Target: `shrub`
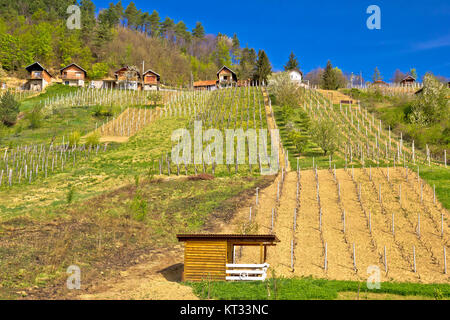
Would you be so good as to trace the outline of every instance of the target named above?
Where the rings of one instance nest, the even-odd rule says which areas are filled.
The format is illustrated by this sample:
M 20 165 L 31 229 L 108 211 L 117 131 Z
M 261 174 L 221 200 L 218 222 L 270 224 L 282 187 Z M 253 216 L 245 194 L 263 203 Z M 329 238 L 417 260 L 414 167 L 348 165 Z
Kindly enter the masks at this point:
M 98 145 L 100 142 L 100 134 L 96 132 L 88 136 L 87 136 L 86 140 L 86 144 L 87 146 L 91 146 Z
M 132 212 L 133 216 L 134 219 L 138 221 L 144 221 L 146 217 L 148 212 L 147 210 L 148 206 L 147 202 L 142 196 L 139 191 L 137 192 L 131 203 L 130 208 Z
M 17 117 L 19 112 L 20 107 L 20 103 L 19 102 L 15 100 L 14 96 L 11 92 L 7 91 L 0 99 L 0 121 L 5 125 L 10 127 L 15 125 L 17 121 Z
M 79 145 L 81 137 L 80 132 L 76 131 L 75 131 L 71 133 L 68 138 L 69 140 L 69 146 L 73 147 L 71 146 Z
M 75 192 L 75 188 L 69 186 L 69 190 L 66 197 L 67 203 L 67 204 L 71 204 L 73 201 L 74 196 Z
M 42 125 L 43 115 L 42 108 L 36 105 L 32 109 L 29 113 L 27 113 L 26 117 L 29 122 L 29 127 L 32 129 L 36 129 L 41 127 Z

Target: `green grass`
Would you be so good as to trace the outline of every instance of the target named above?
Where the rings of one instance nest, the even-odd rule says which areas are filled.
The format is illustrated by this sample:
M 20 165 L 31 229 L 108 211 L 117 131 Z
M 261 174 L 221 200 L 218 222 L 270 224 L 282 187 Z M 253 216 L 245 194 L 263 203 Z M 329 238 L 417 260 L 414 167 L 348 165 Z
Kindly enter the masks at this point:
M 431 187 L 436 186 L 436 194 L 437 198 L 442 204 L 446 209 L 450 209 L 450 169 L 441 167 L 432 166 L 430 167 L 421 165 L 419 171 L 420 169 L 420 175 Z M 414 166 L 410 168 L 414 171 Z
M 446 298 L 450 298 L 450 284 L 426 284 L 383 282 L 380 289 L 368 290 L 365 282 L 331 280 L 307 278 L 277 279 L 269 279 L 265 282 L 232 282 L 218 281 L 209 283 L 205 281 L 203 282 L 189 282 L 185 283 L 193 288 L 195 294 L 205 300 L 208 296 L 208 286 L 209 288 L 209 297 L 213 299 L 226 300 L 308 300 L 316 299 L 323 300 L 332 300 L 338 298 L 338 293 L 343 292 L 358 292 L 359 289 L 361 294 L 367 291 L 373 293 L 393 294 L 403 296 L 413 296 L 434 298 L 439 297 Z

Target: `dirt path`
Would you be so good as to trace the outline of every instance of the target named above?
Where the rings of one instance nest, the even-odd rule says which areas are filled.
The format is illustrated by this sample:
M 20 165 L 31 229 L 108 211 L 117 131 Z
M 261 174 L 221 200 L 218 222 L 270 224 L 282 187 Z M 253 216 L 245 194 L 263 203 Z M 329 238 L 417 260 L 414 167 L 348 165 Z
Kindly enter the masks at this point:
M 191 288 L 180 284 L 182 271 L 183 251 L 179 246 L 177 250 L 160 252 L 150 256 L 147 261 L 131 267 L 125 271 L 120 271 L 119 276 L 107 281 L 101 282 L 90 289 L 91 293 L 82 294 L 76 298 L 86 300 L 179 300 L 196 300 L 198 299 L 193 293 Z

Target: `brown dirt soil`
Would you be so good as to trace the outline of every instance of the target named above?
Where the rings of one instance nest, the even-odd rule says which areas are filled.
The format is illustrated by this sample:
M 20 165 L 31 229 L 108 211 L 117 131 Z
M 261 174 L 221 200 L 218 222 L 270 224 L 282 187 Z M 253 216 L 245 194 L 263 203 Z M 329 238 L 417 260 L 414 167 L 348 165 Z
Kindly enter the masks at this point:
M 408 183 L 402 175 L 404 168 L 390 169 L 390 179 L 387 181 L 387 169 L 372 168 L 372 182 L 369 177 L 369 169 L 354 169 L 354 181 L 352 177 L 352 169 L 336 171 L 337 183 L 334 182 L 332 173 L 326 170 L 318 170 L 320 202 L 322 207 L 322 233 L 319 229 L 319 207 L 317 199 L 317 188 L 314 171 L 301 171 L 301 190 L 296 232 L 293 237 L 293 218 L 294 210 L 297 206 L 296 195 L 297 175 L 294 171 L 287 174 L 282 189 L 280 203 L 276 204 L 276 190 L 279 176 L 274 184 L 260 191 L 258 209 L 253 211 L 253 223 L 258 225 L 257 233 L 270 233 L 272 207 L 277 209 L 275 224 L 275 233 L 281 242 L 268 249 L 268 262 L 277 275 L 289 276 L 310 276 L 341 280 L 367 280 L 367 267 L 373 265 L 378 266 L 381 270 L 381 281 L 417 282 L 424 283 L 448 283 L 450 279 L 448 275 L 443 274 L 443 247 L 448 245 L 448 222 L 444 226 L 445 237 L 440 238 L 440 217 L 443 212 L 446 218 L 448 214 L 439 203 L 434 206 L 432 190 L 429 186 L 424 187 L 424 204 L 420 204 L 420 199 L 414 188 L 414 173 L 410 172 Z M 237 260 L 242 263 L 259 263 L 259 250 L 245 249 Z M 238 212 L 233 222 L 235 228 L 249 219 L 249 205 Z M 295 255 L 294 270 L 291 269 L 291 239 L 295 239 Z M 324 242 L 328 244 L 328 272 L 324 271 Z M 417 214 L 421 212 L 421 236 L 417 237 Z M 398 185 L 402 181 L 402 206 L 400 206 L 398 196 Z M 346 232 L 343 234 L 342 212 L 345 208 L 346 215 Z M 388 272 L 384 273 L 384 249 L 386 245 Z M 417 272 L 413 272 L 413 246 L 415 247 Z M 356 272 L 353 263 L 353 242 L 356 250 Z M 378 202 L 378 191 L 381 184 L 382 202 Z M 361 183 L 361 203 L 358 199 L 358 187 Z M 395 235 L 392 231 L 392 216 L 394 212 Z M 341 201 L 338 200 L 338 181 L 341 189 Z M 369 211 L 371 218 L 372 232 L 369 231 Z
M 88 300 L 114 300 L 121 299 L 132 300 L 136 299 L 141 300 L 196 300 L 198 299 L 193 293 L 191 288 L 180 284 L 183 266 L 179 261 L 182 260 L 183 250 L 179 246 L 177 250 L 160 252 L 152 256 L 145 262 L 129 268 L 125 271 L 120 271 L 118 276 L 109 281 L 99 283 L 91 287 L 89 292 L 78 296 L 77 299 Z

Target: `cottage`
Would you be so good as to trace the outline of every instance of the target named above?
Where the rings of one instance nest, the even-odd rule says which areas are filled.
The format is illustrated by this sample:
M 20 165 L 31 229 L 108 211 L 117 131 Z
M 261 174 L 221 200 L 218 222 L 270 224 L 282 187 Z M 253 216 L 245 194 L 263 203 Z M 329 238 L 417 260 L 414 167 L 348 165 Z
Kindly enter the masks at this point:
M 404 79 L 400 81 L 400 84 L 404 86 L 409 86 L 413 85 L 416 81 L 416 79 L 410 75 L 409 75 L 404 78 Z
M 208 80 L 204 81 L 200 81 L 194 82 L 193 87 L 194 85 L 194 89 L 199 90 L 206 90 L 210 91 L 218 89 L 217 88 L 217 80 Z
M 60 70 L 61 78 L 63 82 L 63 84 L 70 86 L 74 86 L 83 87 L 84 85 L 85 79 L 87 78 L 87 74 L 86 70 L 85 70 L 76 64 L 74 63 L 73 63 Z
M 118 70 L 114 73 L 115 79 L 116 84 L 119 89 L 134 90 L 139 90 L 141 87 L 141 76 L 139 72 L 137 69 L 129 66 L 127 66 Z
M 184 271 L 183 276 L 183 281 L 200 281 L 205 279 L 218 280 L 264 280 L 268 266 L 266 262 L 268 246 L 275 246 L 279 239 L 274 235 L 253 235 L 231 234 L 182 234 L 177 236 L 178 240 L 185 243 Z M 259 264 L 247 264 L 243 265 L 235 264 L 235 247 L 250 246 L 260 249 L 260 259 Z M 245 270 L 238 270 L 245 267 Z
M 26 89 L 34 91 L 43 91 L 52 81 L 53 76 L 38 62 L 36 62 L 24 68 L 29 72 L 29 77 L 25 86 Z
M 157 73 L 151 70 L 147 70 L 143 75 L 143 90 L 159 90 L 160 80 L 160 75 Z
M 235 85 L 238 81 L 236 73 L 229 68 L 225 66 L 223 66 L 217 73 L 218 83 L 219 87 L 227 87 Z
M 302 72 L 300 70 L 294 69 L 296 70 L 291 70 L 289 71 L 289 75 L 291 82 L 297 84 L 297 85 L 301 85 L 303 76 Z

